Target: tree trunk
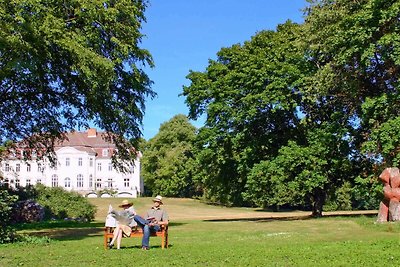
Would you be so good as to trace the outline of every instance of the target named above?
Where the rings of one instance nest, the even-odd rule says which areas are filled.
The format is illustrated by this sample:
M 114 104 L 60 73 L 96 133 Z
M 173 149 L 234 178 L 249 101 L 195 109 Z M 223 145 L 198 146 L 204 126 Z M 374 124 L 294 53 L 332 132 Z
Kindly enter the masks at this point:
M 315 217 L 322 217 L 322 214 L 323 206 L 325 202 L 326 198 L 326 194 L 324 190 L 322 189 L 316 189 L 315 193 L 314 191 L 313 201 L 313 205 L 312 216 Z

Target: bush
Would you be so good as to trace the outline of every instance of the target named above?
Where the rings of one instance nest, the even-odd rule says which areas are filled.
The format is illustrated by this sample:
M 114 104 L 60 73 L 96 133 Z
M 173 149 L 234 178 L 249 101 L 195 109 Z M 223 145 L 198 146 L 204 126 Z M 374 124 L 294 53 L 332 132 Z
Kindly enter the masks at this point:
M 352 189 L 351 185 L 349 182 L 345 182 L 342 186 L 335 190 L 333 194 L 328 195 L 328 198 L 325 205 L 324 206 L 323 210 L 326 211 L 347 210 L 352 210 L 352 195 L 351 197 Z
M 8 189 L 3 187 L 1 188 L 0 189 L 0 244 L 2 243 L 6 243 L 14 241 L 15 237 L 15 230 L 10 226 L 11 222 L 11 213 L 14 202 L 17 200 L 17 196 L 10 195 L 7 190 Z
M 42 185 L 38 185 L 36 188 L 38 195 L 37 202 L 44 207 L 45 211 L 45 219 L 61 219 L 70 218 L 79 219 L 87 221 L 93 220 L 96 210 L 94 205 L 90 204 L 88 200 L 76 192 L 69 192 L 59 187 L 46 187 Z
M 380 176 L 376 174 L 372 174 L 365 177 L 358 176 L 355 180 L 355 185 L 352 190 L 353 198 L 354 198 L 354 202 L 353 206 L 357 209 L 379 209 L 380 202 L 383 198 L 383 185 L 379 181 L 377 177 Z
M 12 222 L 17 223 L 29 223 L 42 221 L 44 218 L 44 208 L 39 204 L 33 200 L 29 199 L 30 200 L 22 200 L 15 203 L 12 212 L 11 218 Z

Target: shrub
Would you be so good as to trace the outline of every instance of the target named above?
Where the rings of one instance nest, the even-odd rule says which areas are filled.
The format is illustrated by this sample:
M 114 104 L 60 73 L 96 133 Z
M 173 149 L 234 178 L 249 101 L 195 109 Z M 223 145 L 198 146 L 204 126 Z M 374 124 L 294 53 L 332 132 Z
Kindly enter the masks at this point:
M 328 198 L 324 206 L 324 211 L 348 210 L 352 210 L 352 198 L 351 194 L 352 190 L 351 184 L 349 182 L 345 182 L 342 186 L 335 190 L 333 193 L 328 195 Z
M 0 243 L 6 243 L 14 241 L 15 237 L 15 230 L 10 226 L 11 222 L 11 213 L 14 202 L 17 200 L 17 196 L 10 195 L 7 190 L 8 189 L 4 187 L 0 188 Z
M 38 195 L 37 202 L 44 207 L 45 211 L 45 219 L 53 219 L 78 218 L 87 221 L 91 221 L 94 217 L 96 211 L 95 206 L 91 204 L 88 200 L 76 192 L 69 192 L 59 187 L 46 187 L 42 185 L 38 185 L 36 188 Z
M 44 208 L 39 204 L 33 200 L 29 199 L 30 200 L 22 200 L 15 203 L 12 212 L 11 220 L 15 223 L 25 223 L 38 222 L 43 220 L 44 218 Z
M 375 174 L 370 175 L 365 177 L 360 176 L 356 177 L 355 181 L 355 185 L 352 190 L 354 201 L 354 205 L 356 209 L 379 209 L 380 202 L 383 198 L 383 187 L 377 178 L 379 176 Z
M 41 236 L 23 235 L 19 235 L 16 241 L 21 243 L 28 244 L 42 245 L 46 245 L 52 242 L 52 241 L 49 237 L 45 236 L 39 237 Z

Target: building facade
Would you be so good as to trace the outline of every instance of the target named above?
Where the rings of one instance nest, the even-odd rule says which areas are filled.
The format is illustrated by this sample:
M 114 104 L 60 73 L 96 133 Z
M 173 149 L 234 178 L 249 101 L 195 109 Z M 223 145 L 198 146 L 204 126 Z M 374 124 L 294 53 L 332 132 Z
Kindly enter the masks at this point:
M 7 183 L 13 187 L 32 185 L 40 183 L 50 187 L 61 187 L 70 191 L 75 191 L 87 197 L 109 197 L 113 195 L 119 197 L 137 197 L 143 192 L 143 183 L 140 176 L 140 161 L 141 155 L 139 152 L 134 164 L 127 173 L 122 173 L 115 169 L 111 161 L 111 156 L 115 150 L 115 145 L 107 142 L 102 138 L 102 133 L 93 128 L 85 132 L 72 132 L 67 134 L 67 140 L 56 146 L 55 150 L 57 161 L 54 167 L 46 160 L 34 160 L 35 154 L 31 155 L 33 159 L 29 161 L 25 161 L 21 159 L 22 150 L 14 153 L 6 160 L 2 162 L 2 169 L 3 183 Z

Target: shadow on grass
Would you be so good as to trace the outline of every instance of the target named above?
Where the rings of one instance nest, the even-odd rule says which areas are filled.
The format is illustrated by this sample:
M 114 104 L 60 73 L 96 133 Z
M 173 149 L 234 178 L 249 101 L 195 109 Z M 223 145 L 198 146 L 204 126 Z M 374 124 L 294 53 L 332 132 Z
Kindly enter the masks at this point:
M 64 240 L 81 240 L 88 237 L 100 236 L 103 237 L 104 233 L 104 222 L 92 222 L 84 223 L 74 222 L 55 221 L 51 222 L 47 222 L 28 224 L 24 224 L 18 225 L 17 229 L 22 230 L 24 235 L 28 235 L 32 236 L 43 237 L 45 236 L 55 240 L 63 241 Z M 182 226 L 188 223 L 174 222 L 170 222 L 168 227 L 173 227 Z
M 377 214 L 377 212 L 372 211 L 359 211 L 355 212 L 349 211 L 347 212 L 329 212 L 325 214 L 321 217 L 315 217 L 310 214 L 292 215 L 285 215 L 279 216 L 279 212 L 276 212 L 273 216 L 258 217 L 254 217 L 232 218 L 226 218 L 208 219 L 202 221 L 209 222 L 213 222 L 248 221 L 260 222 L 281 221 L 286 221 L 303 220 L 316 219 L 334 217 L 375 217 Z
M 70 240 L 80 240 L 84 239 L 88 237 L 99 236 L 103 236 L 104 231 L 100 228 L 74 228 L 70 229 L 51 229 L 38 232 L 36 232 L 26 233 L 29 235 L 42 237 L 46 236 L 52 239 L 61 241 Z
M 43 221 L 45 222 L 31 223 L 15 224 L 14 226 L 16 230 L 37 230 L 48 229 L 67 228 L 87 228 L 100 227 L 104 226 L 104 222 L 85 222 L 65 221 Z
M 141 249 L 141 245 L 125 245 L 127 246 L 121 244 L 121 249 Z M 150 242 L 150 250 L 155 249 L 162 249 L 161 245 L 152 245 Z M 173 245 L 172 244 L 168 244 L 168 248 L 165 249 L 168 249 L 173 247 Z M 115 248 L 110 249 L 113 250 L 115 250 Z M 152 243 L 158 242 L 156 241 Z

